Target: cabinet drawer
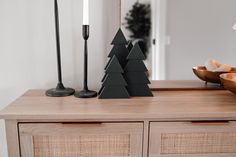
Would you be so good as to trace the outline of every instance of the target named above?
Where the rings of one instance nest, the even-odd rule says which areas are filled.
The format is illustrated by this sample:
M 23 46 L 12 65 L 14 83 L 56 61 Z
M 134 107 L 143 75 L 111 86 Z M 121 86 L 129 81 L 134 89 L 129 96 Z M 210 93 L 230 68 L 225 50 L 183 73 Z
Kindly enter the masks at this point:
M 19 126 L 21 153 L 21 157 L 141 157 L 142 155 L 143 123 L 34 123 L 20 123 Z
M 188 157 L 232 157 L 236 156 L 236 122 L 176 122 L 151 122 L 150 125 L 149 157 L 154 157 Z

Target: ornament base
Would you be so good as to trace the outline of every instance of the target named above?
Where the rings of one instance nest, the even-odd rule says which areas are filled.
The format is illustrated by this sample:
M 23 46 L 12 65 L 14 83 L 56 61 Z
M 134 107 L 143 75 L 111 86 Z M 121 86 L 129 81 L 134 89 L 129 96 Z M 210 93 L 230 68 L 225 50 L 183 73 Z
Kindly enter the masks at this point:
M 73 95 L 75 92 L 75 90 L 71 88 L 65 88 L 62 83 L 58 83 L 57 87 L 52 89 L 47 90 L 45 94 L 47 95 L 45 96 L 54 97 L 64 97 Z
M 81 90 L 83 91 L 79 91 L 75 92 L 74 96 L 78 98 L 90 98 L 97 97 L 97 92 L 88 90 Z

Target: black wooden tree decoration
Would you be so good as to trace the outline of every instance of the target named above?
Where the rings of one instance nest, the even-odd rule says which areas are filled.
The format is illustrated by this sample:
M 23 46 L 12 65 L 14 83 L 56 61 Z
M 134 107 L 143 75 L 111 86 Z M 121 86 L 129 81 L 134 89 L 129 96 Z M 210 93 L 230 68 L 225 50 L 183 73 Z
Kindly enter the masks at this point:
M 59 23 L 58 6 L 57 0 L 54 0 L 54 7 L 55 25 L 56 39 L 57 57 L 58 75 L 58 83 L 56 88 L 50 89 L 46 91 L 46 95 L 48 96 L 55 97 L 60 97 L 69 96 L 74 94 L 75 90 L 71 88 L 65 88 L 62 82 L 61 61 L 60 46 L 60 42 Z
M 123 69 L 119 63 L 119 62 L 116 56 L 114 55 L 110 61 L 108 66 L 107 67 L 105 72 L 106 72 L 105 78 L 103 80 L 102 87 L 100 91 L 100 95 L 99 98 L 102 99 L 108 99 L 117 98 L 115 99 L 122 98 L 128 98 L 130 97 L 128 92 L 126 88 L 127 84 L 122 74 L 123 73 L 124 73 Z
M 124 69 L 125 73 L 125 78 L 128 84 L 127 88 L 130 95 L 131 96 L 153 96 L 153 95 L 148 85 L 150 82 L 146 74 L 148 70 L 143 62 L 144 59 L 145 61 L 145 57 L 138 43 L 136 43 L 130 52 L 127 58 L 128 62 Z
M 106 70 L 111 61 L 113 56 L 116 56 L 117 59 L 122 68 L 123 69 L 127 63 L 127 60 L 126 59 L 129 53 L 129 51 L 126 46 L 128 43 L 121 29 L 119 29 L 111 43 L 113 46 L 113 47 L 108 56 L 110 59 L 105 67 L 105 71 Z M 105 74 L 102 80 L 102 82 L 103 82 L 107 74 Z M 102 90 L 103 86 L 99 91 L 98 94 L 100 94 Z

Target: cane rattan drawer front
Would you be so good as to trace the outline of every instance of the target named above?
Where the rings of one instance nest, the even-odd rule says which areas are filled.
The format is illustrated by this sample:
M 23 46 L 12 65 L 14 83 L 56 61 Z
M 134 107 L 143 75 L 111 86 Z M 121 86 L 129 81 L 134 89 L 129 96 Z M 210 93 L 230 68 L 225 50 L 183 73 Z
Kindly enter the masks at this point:
M 66 123 L 67 124 L 59 123 L 41 123 L 35 124 L 25 123 L 23 124 L 19 124 L 20 144 L 21 148 L 21 153 L 22 157 L 141 157 L 142 155 L 143 124 L 144 123 L 70 123 L 72 124 Z
M 236 123 L 234 122 L 174 122 L 150 122 L 150 138 L 149 157 L 162 157 L 166 156 L 171 157 L 215 157 L 236 157 Z

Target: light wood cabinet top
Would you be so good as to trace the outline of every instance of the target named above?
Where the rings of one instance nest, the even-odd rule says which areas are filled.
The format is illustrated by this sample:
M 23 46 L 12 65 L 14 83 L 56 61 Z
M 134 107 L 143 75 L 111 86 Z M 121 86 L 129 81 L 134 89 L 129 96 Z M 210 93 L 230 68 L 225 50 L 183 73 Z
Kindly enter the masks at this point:
M 177 90 L 221 90 L 224 88 L 221 85 L 217 84 L 213 84 L 211 83 L 205 84 L 205 82 L 198 80 L 160 80 L 156 81 L 151 81 L 150 89 L 151 87 L 153 91 L 168 90 L 172 90 L 170 91 Z
M 46 97 L 44 94 L 45 90 L 30 90 L 0 112 L 0 118 L 5 119 L 15 119 L 21 121 L 28 120 L 62 121 L 111 121 L 115 120 L 126 121 L 140 121 L 144 120 L 155 121 L 177 121 L 184 120 L 188 121 L 213 120 L 236 120 L 236 96 L 233 94 L 225 90 L 184 90 L 178 89 L 180 90 L 168 90 L 154 91 L 154 97 L 139 97 L 128 99 L 115 99 L 107 100 L 94 98 L 90 99 L 78 99 L 73 96 L 61 98 L 56 98 Z

